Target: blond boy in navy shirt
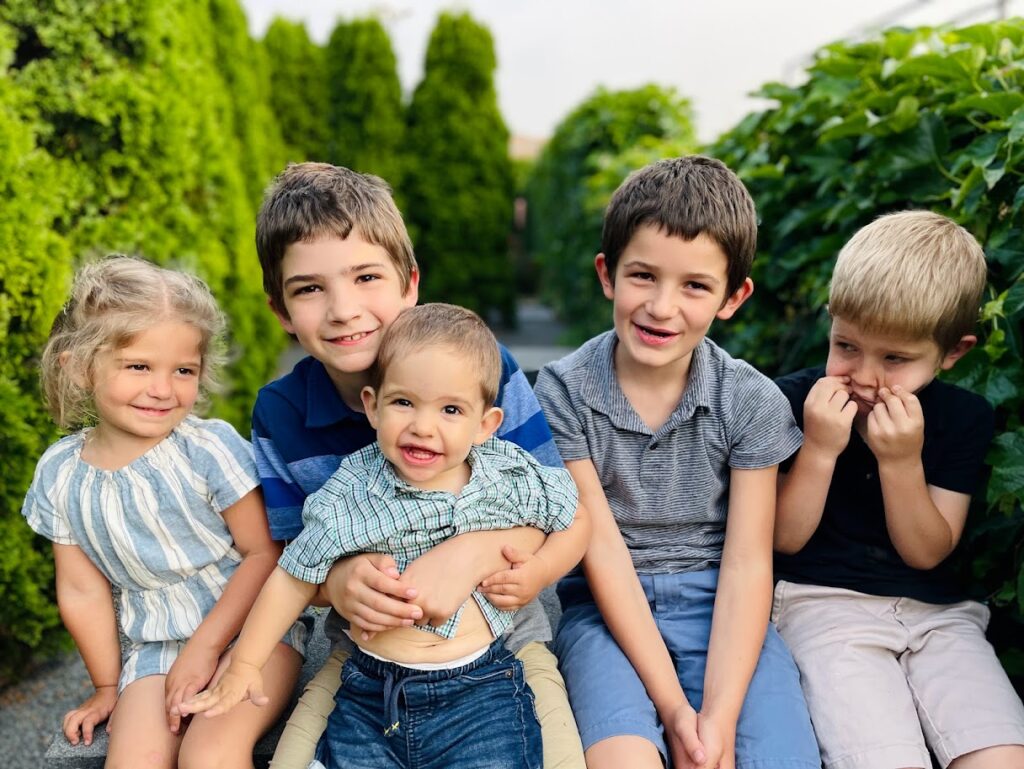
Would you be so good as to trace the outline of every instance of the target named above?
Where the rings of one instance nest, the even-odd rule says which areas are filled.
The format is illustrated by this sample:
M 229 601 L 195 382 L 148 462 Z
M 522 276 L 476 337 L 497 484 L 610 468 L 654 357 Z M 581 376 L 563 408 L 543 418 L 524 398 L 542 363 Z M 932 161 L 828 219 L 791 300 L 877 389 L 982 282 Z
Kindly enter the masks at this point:
M 966 230 L 942 216 L 921 210 L 887 215 L 861 229 L 839 253 L 830 288 L 831 327 L 826 367 L 798 372 L 777 380 L 804 431 L 804 445 L 781 477 L 775 535 L 777 578 L 773 617 L 796 659 L 826 769 L 930 768 L 929 747 L 943 767 L 958 769 L 1015 769 L 1024 766 L 1024 709 L 984 635 L 989 609 L 967 597 L 944 563 L 963 533 L 972 493 L 977 489 L 993 427 L 993 411 L 983 397 L 935 379 L 937 372 L 950 369 L 977 343 L 973 332 L 987 273 L 983 249 Z

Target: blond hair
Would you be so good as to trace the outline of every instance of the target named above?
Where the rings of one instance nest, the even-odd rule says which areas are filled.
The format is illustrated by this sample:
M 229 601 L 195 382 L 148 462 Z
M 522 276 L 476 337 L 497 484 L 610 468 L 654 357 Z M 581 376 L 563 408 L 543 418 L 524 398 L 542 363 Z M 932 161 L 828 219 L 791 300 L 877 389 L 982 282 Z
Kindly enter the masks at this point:
M 391 362 L 408 355 L 432 347 L 446 348 L 465 358 L 468 364 L 479 377 L 484 408 L 492 406 L 497 398 L 502 368 L 501 356 L 494 335 L 477 314 L 465 308 L 443 303 L 428 303 L 404 310 L 389 327 L 382 338 L 375 364 L 370 371 L 370 386 L 379 393 Z
M 870 333 L 880 333 L 910 339 L 933 339 L 944 353 L 953 349 L 963 336 L 970 334 L 975 325 L 987 276 L 984 250 L 969 232 L 945 216 L 926 211 L 905 211 L 882 216 L 859 230 L 842 249 L 837 259 L 830 286 L 829 311 L 831 315 L 853 323 Z
M 382 178 L 325 163 L 306 162 L 287 166 L 274 180 L 267 190 L 256 220 L 256 247 L 263 275 L 263 286 L 273 308 L 283 315 L 287 315 L 284 301 L 282 264 L 287 247 L 298 242 L 311 242 L 327 237 L 348 238 L 355 230 L 368 243 L 384 248 L 398 272 L 402 294 L 406 294 L 417 267 L 412 245 L 403 219 L 393 199 L 391 189 Z
M 64 429 L 78 428 L 96 420 L 92 395 L 94 366 L 97 355 L 127 347 L 139 333 L 166 320 L 180 321 L 193 326 L 200 332 L 201 367 L 199 380 L 201 391 L 216 389 L 215 373 L 222 362 L 222 335 L 226 324 L 206 283 L 193 275 L 162 268 L 142 259 L 120 255 L 111 255 L 79 269 L 74 280 L 70 298 L 54 321 L 41 358 L 41 382 L 45 403 L 55 422 Z

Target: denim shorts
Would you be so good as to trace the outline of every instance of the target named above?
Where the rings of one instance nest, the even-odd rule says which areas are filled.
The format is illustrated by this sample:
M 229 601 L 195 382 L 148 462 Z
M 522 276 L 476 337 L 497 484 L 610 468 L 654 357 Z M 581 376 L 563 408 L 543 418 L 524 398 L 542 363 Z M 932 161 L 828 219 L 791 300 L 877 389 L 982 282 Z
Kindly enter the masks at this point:
M 376 659 L 356 649 L 343 668 L 335 708 L 328 720 L 326 742 L 328 749 L 324 765 L 334 769 L 542 769 L 542 740 L 533 697 L 525 681 L 522 665 L 500 642 L 494 642 L 484 655 L 465 666 L 447 670 L 421 671 Z
M 557 589 L 564 610 L 554 644 L 585 750 L 603 739 L 616 736 L 641 736 L 654 744 L 668 764 L 667 749 L 660 721 L 640 679 L 606 627 L 583 577 L 573 575 L 562 580 Z M 739 718 L 736 736 L 737 769 L 820 769 L 821 761 L 795 664 L 774 626 L 770 624 Z M 656 623 L 674 662 L 679 681 L 691 705 L 699 712 L 702 702 L 704 677 L 718 575 L 718 569 L 674 574 L 639 576 Z

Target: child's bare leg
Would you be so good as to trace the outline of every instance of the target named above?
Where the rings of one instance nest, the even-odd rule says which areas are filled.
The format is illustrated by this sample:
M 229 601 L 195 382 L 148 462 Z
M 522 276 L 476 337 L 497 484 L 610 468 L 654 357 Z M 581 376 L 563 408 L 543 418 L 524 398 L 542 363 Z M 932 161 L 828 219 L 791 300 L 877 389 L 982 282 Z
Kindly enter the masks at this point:
M 592 745 L 585 753 L 587 769 L 619 769 L 627 766 L 633 769 L 662 769 L 663 763 L 657 747 L 650 741 L 642 737 L 630 735 L 623 735 L 600 740 Z
M 165 675 L 153 675 L 141 678 L 128 685 L 119 697 L 111 717 L 111 735 L 104 769 L 171 769 L 175 767 L 181 738 L 170 731 L 165 710 Z
M 1024 746 L 1018 745 L 1000 745 L 972 752 L 959 757 L 951 762 L 948 769 L 1018 769 L 1024 766 Z
M 556 656 L 541 642 L 533 642 L 525 645 L 515 656 L 522 662 L 526 679 L 534 695 L 537 714 L 542 732 L 544 769 L 583 769 L 585 765 L 583 750 L 577 725 L 570 706 L 564 681 L 558 670 Z
M 179 769 L 253 769 L 252 754 L 257 740 L 277 719 L 288 702 L 302 663 L 302 658 L 293 648 L 278 642 L 271 657 L 262 670 L 264 692 L 271 700 L 266 706 L 258 707 L 247 701 L 239 704 L 231 712 L 212 718 L 207 718 L 201 714 L 193 716 L 182 743 L 178 763 Z
M 340 686 L 342 668 L 350 655 L 346 649 L 339 647 L 333 649 L 325 664 L 306 686 L 287 723 L 279 740 L 269 769 L 306 769 L 314 757 L 316 746 L 327 725 L 327 719 L 335 707 L 335 695 Z

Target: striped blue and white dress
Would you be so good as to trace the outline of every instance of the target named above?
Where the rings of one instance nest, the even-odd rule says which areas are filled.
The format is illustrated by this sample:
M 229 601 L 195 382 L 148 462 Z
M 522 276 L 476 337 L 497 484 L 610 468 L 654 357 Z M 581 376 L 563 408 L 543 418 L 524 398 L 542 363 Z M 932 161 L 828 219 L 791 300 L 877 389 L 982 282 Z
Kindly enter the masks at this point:
M 217 601 L 242 558 L 221 513 L 260 484 L 250 445 L 226 422 L 189 416 L 165 439 L 125 467 L 112 471 L 99 469 L 80 459 L 87 429 L 68 436 L 49 447 L 38 462 L 22 511 L 32 529 L 57 544 L 78 545 L 112 584 L 120 587 L 120 629 L 129 642 L 119 682 L 119 690 L 143 676 L 167 673 L 182 648 Z M 304 626 L 297 622 L 283 640 L 302 654 L 306 635 Z

